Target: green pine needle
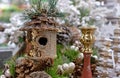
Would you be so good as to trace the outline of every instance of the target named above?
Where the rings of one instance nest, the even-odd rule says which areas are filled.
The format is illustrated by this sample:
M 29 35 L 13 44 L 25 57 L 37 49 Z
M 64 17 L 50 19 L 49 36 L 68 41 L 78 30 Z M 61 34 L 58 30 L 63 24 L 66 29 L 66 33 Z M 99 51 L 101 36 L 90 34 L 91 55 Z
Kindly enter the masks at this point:
M 35 16 L 41 16 L 41 14 L 43 10 L 43 9 L 47 11 L 47 16 L 50 17 L 63 17 L 64 15 L 64 14 L 58 11 L 56 7 L 56 5 L 58 1 L 59 0 L 30 0 L 31 9 L 26 10 L 25 13 L 25 18 L 27 18 L 32 19 L 34 15 Z M 44 6 L 47 6 L 43 4 L 48 3 L 48 6 L 46 7 Z

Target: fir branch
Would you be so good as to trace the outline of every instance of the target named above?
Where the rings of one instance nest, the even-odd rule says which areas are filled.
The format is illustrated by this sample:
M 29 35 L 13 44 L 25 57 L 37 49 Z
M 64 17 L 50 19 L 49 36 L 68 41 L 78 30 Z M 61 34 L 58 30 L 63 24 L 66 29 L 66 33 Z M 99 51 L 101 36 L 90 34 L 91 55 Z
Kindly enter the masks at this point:
M 49 10 L 52 11 L 50 10 L 55 10 L 56 6 L 58 0 L 49 0 L 49 6 L 50 6 Z
M 82 21 L 82 18 L 86 16 L 89 16 L 90 11 L 87 9 L 83 7 L 84 8 L 78 8 L 78 9 L 80 13 L 80 21 Z
M 62 17 L 65 15 L 62 13 L 58 12 L 57 8 L 56 10 L 56 5 L 58 1 L 59 0 L 44 0 L 46 1 L 42 0 L 30 0 L 31 9 L 26 10 L 26 13 L 25 13 L 27 17 L 27 18 L 34 19 L 34 17 L 41 16 L 45 11 L 45 14 L 49 17 Z M 44 2 L 48 2 L 48 6 L 46 7 L 45 8 L 46 4 L 45 6 Z M 43 13 L 43 11 L 44 11 L 44 12 Z
M 41 9 L 42 5 L 41 7 L 42 2 L 41 1 L 43 0 L 38 0 L 38 5 L 37 6 L 40 11 Z
M 75 6 L 78 5 L 80 1 L 78 0 L 79 1 L 73 0 L 69 0 L 73 3 L 71 4 Z

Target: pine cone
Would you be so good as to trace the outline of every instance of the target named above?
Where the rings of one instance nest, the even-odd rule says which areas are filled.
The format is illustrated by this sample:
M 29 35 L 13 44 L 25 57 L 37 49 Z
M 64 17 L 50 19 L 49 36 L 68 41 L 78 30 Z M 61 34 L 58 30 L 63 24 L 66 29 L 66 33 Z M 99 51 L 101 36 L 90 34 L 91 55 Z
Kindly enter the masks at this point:
M 57 42 L 60 44 L 64 45 L 68 45 L 70 43 L 71 39 L 71 33 L 69 29 L 67 28 L 69 27 L 64 26 L 60 26 L 58 29 L 57 38 Z
M 33 72 L 35 71 L 39 71 L 43 70 L 48 67 L 52 66 L 53 62 L 53 59 L 48 57 L 44 57 L 46 58 L 18 58 L 16 61 L 16 68 L 15 66 L 16 70 L 15 68 L 16 76 L 16 78 L 29 78 L 29 76 L 28 75 Z

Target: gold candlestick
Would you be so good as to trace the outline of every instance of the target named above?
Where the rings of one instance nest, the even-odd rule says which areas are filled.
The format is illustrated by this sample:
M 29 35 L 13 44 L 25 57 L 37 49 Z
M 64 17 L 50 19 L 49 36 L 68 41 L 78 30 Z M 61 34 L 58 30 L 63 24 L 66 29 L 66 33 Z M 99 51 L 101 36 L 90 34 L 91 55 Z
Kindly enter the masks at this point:
M 84 63 L 82 75 L 82 78 L 92 78 L 91 66 L 90 61 L 92 52 L 92 48 L 91 48 L 95 40 L 95 39 L 94 35 L 93 35 L 96 29 L 97 28 L 89 27 L 81 27 L 80 29 L 82 33 L 82 36 L 80 40 L 84 47 L 82 51 L 84 55 Z

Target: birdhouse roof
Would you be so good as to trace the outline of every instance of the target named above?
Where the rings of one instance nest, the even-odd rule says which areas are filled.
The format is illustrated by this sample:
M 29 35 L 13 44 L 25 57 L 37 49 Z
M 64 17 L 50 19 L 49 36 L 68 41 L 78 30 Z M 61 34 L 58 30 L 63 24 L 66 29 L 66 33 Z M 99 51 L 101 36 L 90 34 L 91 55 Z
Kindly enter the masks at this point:
M 26 22 L 24 28 L 23 26 L 20 30 L 24 31 L 28 31 L 33 29 L 42 30 L 40 31 L 44 30 L 57 31 L 56 25 L 57 26 L 58 26 L 58 22 L 57 24 L 54 19 L 52 17 L 48 17 L 44 15 L 44 16 L 35 17 L 35 19 L 33 19 L 29 22 Z

